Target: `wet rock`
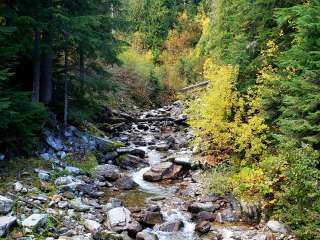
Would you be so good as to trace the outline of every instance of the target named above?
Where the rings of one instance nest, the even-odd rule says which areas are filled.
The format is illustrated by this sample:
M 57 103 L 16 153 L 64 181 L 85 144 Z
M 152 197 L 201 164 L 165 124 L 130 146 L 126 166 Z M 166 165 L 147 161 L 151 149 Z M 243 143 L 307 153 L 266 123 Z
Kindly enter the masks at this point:
M 150 167 L 152 168 L 143 174 L 143 178 L 144 180 L 153 182 L 162 180 L 167 179 L 174 179 L 178 178 L 181 174 L 183 169 L 182 166 L 176 165 L 170 162 L 163 162 Z
M 98 179 L 102 179 L 110 181 L 116 181 L 120 176 L 120 172 L 118 167 L 114 165 L 106 164 L 102 165 L 98 165 L 95 170 L 96 175 Z
M 188 206 L 188 211 L 192 213 L 198 213 L 203 211 L 208 212 L 213 212 L 221 207 L 220 206 L 219 204 L 214 204 L 211 202 L 207 202 L 203 203 L 199 202 L 196 202 Z
M 10 199 L 6 197 L 0 195 L 0 214 L 6 214 L 10 212 L 13 206 L 14 202 Z
M 165 223 L 161 225 L 160 224 L 159 230 L 165 232 L 176 232 L 180 230 L 182 227 L 183 229 L 184 223 L 181 221 L 173 221 L 175 222 L 171 222 Z
M 11 227 L 15 224 L 16 224 L 17 218 L 12 216 L 11 217 L 5 216 L 0 216 L 0 237 L 3 237 L 7 235 L 10 230 Z
M 269 220 L 271 221 L 268 221 L 266 225 L 272 232 L 281 233 L 285 234 L 289 232 L 289 227 L 284 224 L 278 221 L 273 220 Z
M 33 229 L 38 228 L 43 226 L 47 223 L 48 215 L 46 214 L 34 214 L 30 216 L 23 221 L 22 222 L 22 226 L 28 228 Z
M 195 228 L 196 231 L 203 234 L 206 233 L 208 233 L 210 230 L 211 226 L 209 222 L 207 221 L 203 221 L 199 223 L 198 223 Z
M 192 160 L 191 156 L 178 156 L 174 158 L 173 162 L 178 165 L 181 165 L 187 168 L 191 168 L 193 166 L 192 161 Z
M 131 169 L 135 169 L 140 167 L 148 165 L 147 164 L 147 162 L 143 159 L 139 157 L 132 155 L 128 154 L 130 155 L 121 156 L 117 159 L 117 163 L 121 168 L 130 170 Z
M 129 210 L 123 207 L 118 207 L 112 209 L 107 212 L 107 225 L 112 231 L 119 232 L 123 231 L 127 229 L 129 224 L 131 221 L 131 214 Z
M 5 159 L 5 155 L 0 153 L 0 161 L 4 161 Z
M 153 226 L 154 225 L 163 223 L 163 217 L 161 213 L 162 212 L 156 212 L 146 211 L 143 218 L 143 222 L 144 224 Z
M 169 145 L 167 144 L 158 144 L 160 145 L 156 145 L 155 148 L 157 151 L 168 151 L 169 147 Z
M 115 182 L 115 186 L 116 186 L 121 189 L 124 190 L 130 190 L 135 188 L 139 185 L 137 183 L 133 181 L 131 177 L 127 176 L 124 176 L 120 178 Z
M 156 234 L 145 231 L 141 231 L 143 232 L 139 232 L 136 237 L 136 240 L 158 240 L 158 238 Z
M 94 235 L 101 231 L 101 227 L 102 228 L 100 223 L 97 222 L 92 220 L 87 219 L 84 221 L 84 225 L 87 230 Z

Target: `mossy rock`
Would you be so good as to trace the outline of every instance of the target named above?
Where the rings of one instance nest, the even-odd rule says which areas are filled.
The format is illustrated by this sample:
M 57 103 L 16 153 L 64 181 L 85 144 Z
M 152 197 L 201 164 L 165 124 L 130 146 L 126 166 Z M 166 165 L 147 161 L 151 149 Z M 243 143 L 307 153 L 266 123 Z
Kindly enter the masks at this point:
M 124 239 L 123 236 L 114 232 L 105 230 L 98 234 L 97 235 L 95 238 L 101 240 L 122 240 Z

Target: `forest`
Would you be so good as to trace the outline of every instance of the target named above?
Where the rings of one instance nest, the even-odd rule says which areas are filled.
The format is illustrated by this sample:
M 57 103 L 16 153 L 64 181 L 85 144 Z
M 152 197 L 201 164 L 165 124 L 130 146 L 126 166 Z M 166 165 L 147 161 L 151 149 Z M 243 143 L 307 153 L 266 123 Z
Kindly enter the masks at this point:
M 284 239 L 320 239 L 320 0 L 314 0 L 80 0 L 0 0 L 0 169 L 0 227 L 0 239 L 69 239 L 73 240 L 112 239 L 166 240 L 171 239 L 261 239 L 265 240 Z M 178 197 L 187 212 L 173 203 L 177 216 L 170 218 L 163 195 Z M 134 220 L 113 226 L 119 206 Z M 39 216 L 46 215 L 46 224 L 41 219 L 32 226 L 26 217 L 32 213 Z M 94 210 L 88 210 L 94 198 L 101 205 Z M 90 196 L 90 192 L 104 192 L 103 198 Z M 40 192 L 35 192 L 23 185 L 32 183 Z M 240 222 L 253 226 L 256 230 L 240 227 Z M 78 231 L 71 222 L 84 227 L 75 234 L 71 230 Z M 161 209 L 161 216 L 156 216 L 155 204 Z M 170 190 L 172 186 L 180 189 L 179 195 Z M 139 207 L 142 213 L 133 211 L 131 207 Z M 83 202 L 87 193 L 91 202 Z M 45 193 L 45 200 L 36 198 Z M 189 187 L 193 189 L 191 194 L 185 192 Z M 74 215 L 69 214 L 69 210 L 76 210 Z M 118 206 L 118 200 L 125 202 Z M 156 185 L 149 186 L 146 181 Z

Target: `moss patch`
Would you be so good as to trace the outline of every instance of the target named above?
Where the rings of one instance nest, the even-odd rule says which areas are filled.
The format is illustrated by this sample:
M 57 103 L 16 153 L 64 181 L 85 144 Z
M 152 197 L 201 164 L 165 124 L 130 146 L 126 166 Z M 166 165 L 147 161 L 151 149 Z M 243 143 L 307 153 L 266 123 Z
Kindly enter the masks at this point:
M 71 165 L 76 167 L 88 173 L 93 173 L 93 171 L 98 164 L 97 158 L 93 152 L 89 152 L 91 153 L 86 153 L 85 155 L 81 154 L 75 154 L 69 155 L 67 156 L 65 161 Z

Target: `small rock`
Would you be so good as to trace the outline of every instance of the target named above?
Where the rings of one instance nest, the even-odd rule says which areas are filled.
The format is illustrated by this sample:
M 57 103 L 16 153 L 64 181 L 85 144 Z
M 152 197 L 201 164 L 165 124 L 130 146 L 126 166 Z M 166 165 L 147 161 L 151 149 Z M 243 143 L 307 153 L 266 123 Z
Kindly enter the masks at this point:
M 10 199 L 6 197 L 0 195 L 0 214 L 6 214 L 10 212 L 13 206 L 14 202 Z
M 14 190 L 17 192 L 21 192 L 22 191 L 24 187 L 20 182 L 16 182 L 14 185 Z
M 39 171 L 38 174 L 39 179 L 42 181 L 49 181 L 50 179 L 50 177 L 49 172 L 43 171 Z
M 67 201 L 62 201 L 58 202 L 58 207 L 61 209 L 67 208 L 69 204 L 68 203 Z
M 289 232 L 289 227 L 284 224 L 278 221 L 272 220 L 271 220 L 267 222 L 266 226 L 273 232 L 279 233 L 283 233 L 285 234 Z
M 83 203 L 81 198 L 77 198 L 73 200 L 70 203 L 70 207 L 74 209 L 79 212 L 83 212 L 88 211 L 90 210 L 90 206 L 87 205 Z
M 167 179 L 175 179 L 179 177 L 179 175 L 181 175 L 183 168 L 182 166 L 176 165 L 171 162 L 163 162 L 150 167 L 152 168 L 143 174 L 143 178 L 144 180 L 153 182 L 162 180 Z
M 44 226 L 47 222 L 48 216 L 47 214 L 33 214 L 27 218 L 22 222 L 22 226 L 27 228 L 31 228 L 31 229 L 40 227 Z
M 16 224 L 17 218 L 15 217 L 0 216 L 0 237 L 3 237 L 7 235 L 11 227 L 15 224 Z
M 69 173 L 75 175 L 79 175 L 83 174 L 83 171 L 76 167 L 70 166 L 68 166 L 64 169 Z
M 55 180 L 54 184 L 55 182 L 55 186 L 56 184 L 57 186 L 70 184 L 75 182 L 77 180 L 74 177 L 70 176 L 61 176 L 63 177 L 59 177 Z
M 0 161 L 4 161 L 5 159 L 5 155 L 4 154 L 0 154 Z

